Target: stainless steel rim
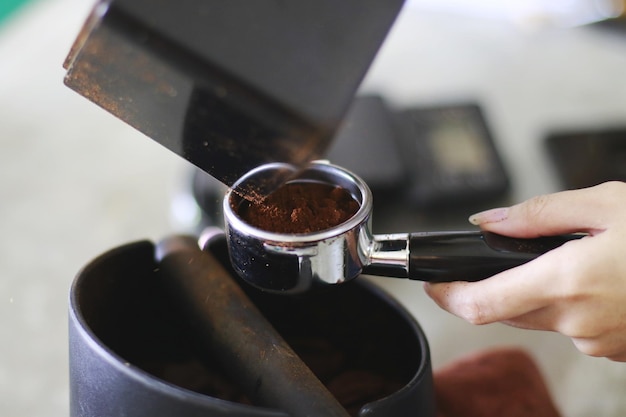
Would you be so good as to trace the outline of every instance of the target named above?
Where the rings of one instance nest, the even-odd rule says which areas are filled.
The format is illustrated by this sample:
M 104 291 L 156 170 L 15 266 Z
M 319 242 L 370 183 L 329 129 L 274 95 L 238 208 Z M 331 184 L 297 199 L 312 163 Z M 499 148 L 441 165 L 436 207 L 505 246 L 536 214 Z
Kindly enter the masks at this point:
M 356 199 L 360 206 L 358 212 L 345 222 L 332 228 L 312 233 L 292 234 L 275 233 L 254 227 L 242 220 L 233 209 L 244 199 L 229 188 L 223 201 L 223 210 L 227 225 L 245 235 L 269 242 L 285 243 L 298 245 L 321 241 L 338 236 L 367 222 L 372 209 L 373 200 L 371 191 L 364 181 L 353 173 L 341 167 L 325 162 L 314 162 L 289 182 L 308 181 L 315 181 L 322 182 L 343 187 Z M 253 176 L 259 175 L 277 169 L 286 169 L 286 164 L 269 164 L 260 167 L 245 176 L 236 183 L 241 184 Z

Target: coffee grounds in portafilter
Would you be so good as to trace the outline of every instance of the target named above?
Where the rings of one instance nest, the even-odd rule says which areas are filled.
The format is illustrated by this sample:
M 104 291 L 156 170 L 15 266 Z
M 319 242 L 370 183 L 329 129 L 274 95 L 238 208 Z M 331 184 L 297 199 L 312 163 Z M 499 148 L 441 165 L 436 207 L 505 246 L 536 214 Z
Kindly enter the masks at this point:
M 324 183 L 314 182 L 292 182 L 284 185 L 260 202 L 245 202 L 238 209 L 239 216 L 245 221 L 256 228 L 276 233 L 293 234 L 302 234 L 316 232 L 334 227 L 350 219 L 359 210 L 359 204 L 348 191 L 343 188 Z

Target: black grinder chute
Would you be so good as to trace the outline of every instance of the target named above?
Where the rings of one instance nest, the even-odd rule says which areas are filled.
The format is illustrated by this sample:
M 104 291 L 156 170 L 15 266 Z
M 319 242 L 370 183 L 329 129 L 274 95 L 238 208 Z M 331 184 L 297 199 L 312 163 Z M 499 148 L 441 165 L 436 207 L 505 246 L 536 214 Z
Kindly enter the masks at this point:
M 403 0 L 288 1 L 262 0 L 251 2 L 239 0 L 228 1 L 184 0 L 174 2 L 163 0 L 102 0 L 95 6 L 64 63 L 66 70 L 65 84 L 116 116 L 229 186 L 253 168 L 270 162 L 285 162 L 300 168 L 323 154 L 349 106 L 355 93 L 403 4 Z M 254 190 L 241 190 L 245 195 L 266 194 L 286 179 L 280 177 L 271 182 L 256 185 Z

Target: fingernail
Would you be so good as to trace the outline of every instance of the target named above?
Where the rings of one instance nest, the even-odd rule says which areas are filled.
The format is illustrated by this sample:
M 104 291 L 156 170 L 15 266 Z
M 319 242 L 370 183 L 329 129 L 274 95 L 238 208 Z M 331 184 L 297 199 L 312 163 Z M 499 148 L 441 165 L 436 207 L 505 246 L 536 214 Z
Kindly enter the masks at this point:
M 507 219 L 508 215 L 508 206 L 503 208 L 497 208 L 484 211 L 471 215 L 468 220 L 471 224 L 475 225 L 479 225 L 487 223 L 499 222 Z

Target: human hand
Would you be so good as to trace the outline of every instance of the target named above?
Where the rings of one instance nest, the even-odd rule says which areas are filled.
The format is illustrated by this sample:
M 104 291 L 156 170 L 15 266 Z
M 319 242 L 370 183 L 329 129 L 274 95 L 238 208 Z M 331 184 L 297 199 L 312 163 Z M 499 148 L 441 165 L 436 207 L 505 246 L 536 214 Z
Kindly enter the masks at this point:
M 555 331 L 571 338 L 577 349 L 588 355 L 606 357 L 618 361 L 626 361 L 626 182 L 608 182 L 598 186 L 535 197 L 514 206 L 490 210 L 471 216 L 469 221 L 485 230 L 513 237 L 527 238 L 581 232 L 585 232 L 589 236 L 569 242 L 527 263 L 478 282 L 425 283 L 425 291 L 440 307 L 474 324 L 501 322 L 520 328 Z

